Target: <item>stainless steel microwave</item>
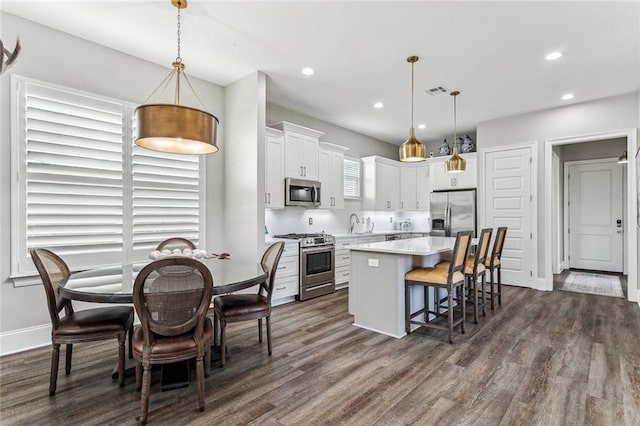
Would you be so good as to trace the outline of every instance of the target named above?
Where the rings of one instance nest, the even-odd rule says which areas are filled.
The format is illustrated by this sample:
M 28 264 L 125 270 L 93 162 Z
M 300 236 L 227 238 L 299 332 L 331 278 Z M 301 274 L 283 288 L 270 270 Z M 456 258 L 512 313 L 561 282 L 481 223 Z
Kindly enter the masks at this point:
M 288 178 L 285 181 L 285 206 L 319 207 L 321 203 L 321 182 Z

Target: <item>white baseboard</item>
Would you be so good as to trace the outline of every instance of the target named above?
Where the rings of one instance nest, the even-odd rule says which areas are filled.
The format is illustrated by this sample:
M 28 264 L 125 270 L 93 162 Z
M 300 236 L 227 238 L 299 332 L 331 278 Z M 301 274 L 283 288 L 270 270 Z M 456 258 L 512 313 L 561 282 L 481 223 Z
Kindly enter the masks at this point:
M 532 286 L 531 288 L 536 290 L 543 291 L 552 291 L 553 289 L 553 279 L 551 276 L 550 280 L 550 284 L 548 279 L 543 277 L 544 278 L 538 278 L 533 280 Z
M 1 356 L 24 351 L 49 345 L 51 344 L 51 325 L 49 324 L 37 326 L 1 333 L 0 334 L 0 356 Z

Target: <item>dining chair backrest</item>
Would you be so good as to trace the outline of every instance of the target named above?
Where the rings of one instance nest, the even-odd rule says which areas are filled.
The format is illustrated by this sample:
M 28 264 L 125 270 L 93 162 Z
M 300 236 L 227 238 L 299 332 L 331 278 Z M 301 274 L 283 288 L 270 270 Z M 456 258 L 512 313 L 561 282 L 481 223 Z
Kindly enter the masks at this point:
M 135 280 L 133 292 L 133 302 L 143 330 L 145 347 L 150 347 L 154 339 L 154 335 L 167 336 L 176 336 L 194 330 L 194 339 L 201 339 L 205 320 L 212 294 L 213 278 L 207 266 L 195 259 L 186 257 L 169 257 L 149 263 L 140 271 Z
M 463 272 L 466 265 L 466 261 L 471 240 L 473 231 L 462 231 L 457 233 L 456 239 L 452 253 L 451 261 L 449 266 L 448 279 L 450 282 L 453 277 L 455 272 Z
M 73 312 L 71 301 L 62 297 L 59 293 L 58 287 L 64 284 L 70 275 L 70 271 L 66 263 L 57 255 L 51 251 L 46 249 L 31 249 L 30 254 L 33 262 L 41 278 L 46 296 L 48 309 L 53 329 L 56 330 L 61 324 L 59 313 L 64 308 L 67 315 Z
M 473 272 L 476 276 L 478 272 L 478 265 L 485 265 L 485 263 L 489 249 L 489 245 L 491 238 L 492 228 L 486 228 L 481 230 L 481 233 L 478 242 L 474 259 Z
M 263 268 L 268 274 L 267 278 L 260 286 L 259 293 L 266 296 L 267 300 L 270 305 L 274 287 L 276 273 L 280 258 L 284 249 L 284 242 L 279 241 L 272 244 L 267 248 L 262 257 L 261 264 Z
M 499 227 L 497 230 L 489 265 L 492 267 L 501 259 L 502 250 L 503 250 L 505 238 L 506 237 L 507 227 Z
M 198 247 L 191 241 L 185 238 L 179 237 L 173 237 L 165 240 L 158 244 L 156 250 L 168 249 L 172 250 L 177 248 L 180 249 L 188 248 L 193 250 Z

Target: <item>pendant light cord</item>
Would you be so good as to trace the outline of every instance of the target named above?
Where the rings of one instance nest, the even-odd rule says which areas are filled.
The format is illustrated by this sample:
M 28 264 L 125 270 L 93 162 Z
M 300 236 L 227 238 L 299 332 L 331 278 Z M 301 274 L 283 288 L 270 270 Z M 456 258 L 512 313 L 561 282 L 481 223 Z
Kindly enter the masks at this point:
M 179 6 L 177 9 L 177 56 L 175 61 L 178 62 L 182 62 L 181 53 L 181 9 Z
M 414 108 L 414 63 L 416 62 L 411 62 L 411 127 L 413 130 Z

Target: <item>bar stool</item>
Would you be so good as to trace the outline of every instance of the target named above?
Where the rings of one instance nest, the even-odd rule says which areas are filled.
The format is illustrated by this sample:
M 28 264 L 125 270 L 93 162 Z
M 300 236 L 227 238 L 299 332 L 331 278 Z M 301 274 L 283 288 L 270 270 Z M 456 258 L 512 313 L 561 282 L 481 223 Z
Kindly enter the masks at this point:
M 490 270 L 490 290 L 488 293 L 490 296 L 492 311 L 494 308 L 494 300 L 497 295 L 498 305 L 501 305 L 501 257 L 507 230 L 507 227 L 499 227 L 497 230 L 492 252 L 485 262 L 485 266 Z M 497 283 L 494 279 L 494 271 L 497 275 Z M 494 284 L 497 284 L 497 290 L 494 290 Z
M 407 335 L 411 333 L 411 323 L 419 325 L 448 331 L 449 343 L 453 343 L 453 330 L 456 325 L 461 324 L 461 332 L 465 333 L 466 303 L 461 303 L 462 317 L 454 321 L 453 302 L 453 292 L 461 287 L 463 295 L 465 291 L 465 277 L 463 272 L 473 231 L 458 232 L 452 254 L 452 260 L 448 269 L 432 267 L 415 269 L 405 274 L 405 327 Z M 438 289 L 447 289 L 447 327 L 433 323 L 429 319 L 429 314 L 433 314 L 437 317 L 445 316 L 440 313 L 440 307 Z M 411 308 L 411 288 L 417 285 L 422 286 L 424 290 L 424 308 L 412 313 Z M 434 287 L 436 295 L 436 311 L 430 311 L 429 306 L 429 287 Z M 412 319 L 423 313 L 426 320 L 420 321 Z
M 464 273 L 467 283 L 468 298 L 474 297 L 471 301 L 474 307 L 474 323 L 478 324 L 478 313 L 479 309 L 478 292 L 478 278 L 481 278 L 482 308 L 482 315 L 486 315 L 485 305 L 486 305 L 485 287 L 486 281 L 486 268 L 485 263 L 487 258 L 488 250 L 492 232 L 492 228 L 486 228 L 481 231 L 476 250 L 475 255 L 469 255 L 465 264 Z M 450 265 L 449 260 L 436 265 L 437 268 L 447 269 Z M 463 303 L 467 299 L 467 295 L 463 293 L 464 297 L 458 300 L 459 303 Z

